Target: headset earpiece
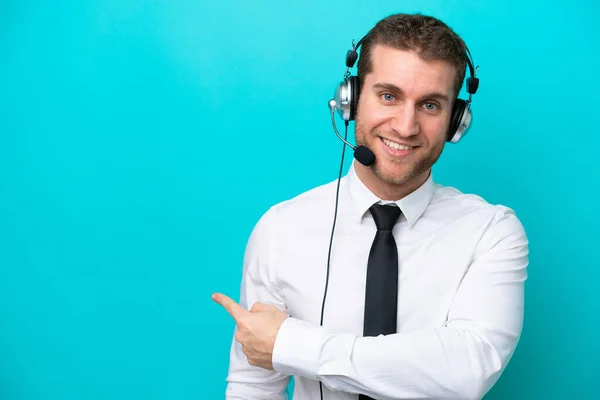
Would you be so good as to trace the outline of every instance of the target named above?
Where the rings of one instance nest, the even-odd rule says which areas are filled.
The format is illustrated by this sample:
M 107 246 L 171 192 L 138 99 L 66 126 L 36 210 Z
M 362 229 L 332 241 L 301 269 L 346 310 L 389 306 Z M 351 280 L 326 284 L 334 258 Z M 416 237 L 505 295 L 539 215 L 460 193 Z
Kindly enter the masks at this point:
M 472 116 L 470 108 L 470 103 L 461 99 L 456 99 L 453 106 L 448 132 L 447 141 L 452 143 L 456 143 L 462 139 L 469 129 L 471 124 Z
M 335 106 L 341 118 L 346 122 L 354 120 L 356 113 L 360 88 L 358 76 L 350 76 L 338 85 L 334 95 Z
M 356 45 L 353 43 L 352 49 L 348 50 L 346 57 L 346 73 L 344 77 L 344 81 L 340 83 L 336 89 L 334 96 L 334 106 L 340 116 L 344 121 L 348 122 L 355 119 L 358 102 L 360 87 L 359 78 L 350 74 L 349 69 L 353 67 L 358 58 L 357 48 L 361 45 L 363 38 Z
M 477 92 L 479 85 L 479 78 L 476 77 L 477 68 L 475 68 L 470 51 L 467 46 L 466 53 L 466 60 L 470 76 L 466 80 L 466 89 L 469 94 L 469 98 L 467 101 L 457 98 L 453 106 L 452 113 L 447 136 L 447 141 L 453 143 L 457 143 L 466 135 L 470 128 L 472 123 L 472 114 L 471 107 L 472 95 Z

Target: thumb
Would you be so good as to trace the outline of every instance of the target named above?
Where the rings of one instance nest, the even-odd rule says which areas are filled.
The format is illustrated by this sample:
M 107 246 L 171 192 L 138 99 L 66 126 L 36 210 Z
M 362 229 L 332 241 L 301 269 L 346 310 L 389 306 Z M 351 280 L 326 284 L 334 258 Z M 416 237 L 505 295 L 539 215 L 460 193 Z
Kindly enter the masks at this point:
M 258 303 L 254 303 L 254 304 L 250 310 L 250 311 L 254 313 L 256 312 L 260 312 L 268 310 L 268 309 L 273 306 L 270 306 L 263 303 L 257 302 Z

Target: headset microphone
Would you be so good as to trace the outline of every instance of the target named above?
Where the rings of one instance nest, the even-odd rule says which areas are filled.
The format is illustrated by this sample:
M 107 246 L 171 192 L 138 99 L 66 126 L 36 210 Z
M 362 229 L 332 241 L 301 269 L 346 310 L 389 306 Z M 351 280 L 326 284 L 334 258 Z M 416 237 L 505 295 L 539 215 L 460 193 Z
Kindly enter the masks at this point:
M 375 155 L 370 149 L 365 146 L 355 146 L 350 143 L 343 138 L 339 133 L 336 127 L 335 120 L 335 111 L 337 107 L 336 101 L 333 98 L 328 104 L 331 112 L 332 120 L 332 124 L 335 132 L 339 139 L 349 146 L 354 150 L 354 156 L 357 161 L 366 166 L 372 165 L 375 161 Z M 349 121 L 345 121 L 347 127 Z

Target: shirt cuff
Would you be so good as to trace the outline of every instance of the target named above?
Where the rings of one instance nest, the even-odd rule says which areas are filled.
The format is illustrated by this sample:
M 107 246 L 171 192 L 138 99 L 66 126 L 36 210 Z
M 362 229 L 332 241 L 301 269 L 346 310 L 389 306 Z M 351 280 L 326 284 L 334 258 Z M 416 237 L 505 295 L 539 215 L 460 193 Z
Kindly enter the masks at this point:
M 329 336 L 327 330 L 297 319 L 290 317 L 283 322 L 278 333 L 274 346 L 272 360 L 273 367 L 275 371 L 288 375 L 298 375 L 313 379 L 317 379 L 318 369 L 322 346 Z

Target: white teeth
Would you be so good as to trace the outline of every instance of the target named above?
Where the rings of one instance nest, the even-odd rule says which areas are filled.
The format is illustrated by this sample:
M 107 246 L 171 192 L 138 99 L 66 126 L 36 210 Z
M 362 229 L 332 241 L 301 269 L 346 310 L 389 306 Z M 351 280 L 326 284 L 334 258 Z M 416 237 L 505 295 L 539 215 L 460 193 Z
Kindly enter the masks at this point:
M 383 142 L 389 147 L 396 150 L 408 150 L 412 148 L 411 146 L 401 145 L 392 141 L 383 138 Z

